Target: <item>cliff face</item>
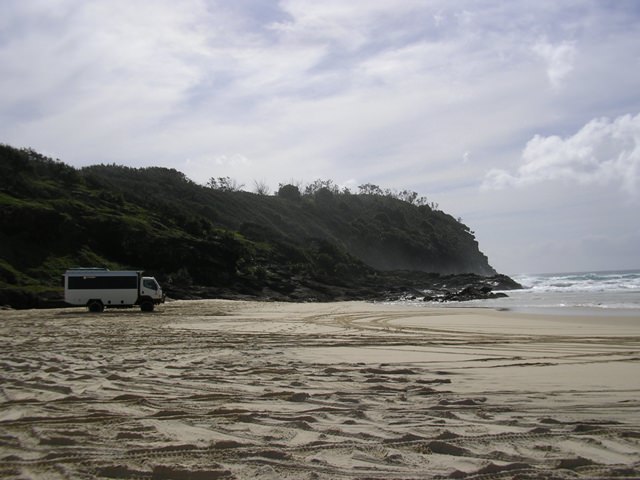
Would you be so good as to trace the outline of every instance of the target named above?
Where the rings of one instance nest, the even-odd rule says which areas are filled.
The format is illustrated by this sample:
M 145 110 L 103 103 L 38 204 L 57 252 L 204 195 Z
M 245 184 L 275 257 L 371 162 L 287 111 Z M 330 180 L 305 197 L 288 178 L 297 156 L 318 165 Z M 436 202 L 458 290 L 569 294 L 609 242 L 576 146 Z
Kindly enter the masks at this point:
M 61 271 L 73 265 L 140 268 L 156 275 L 169 285 L 196 285 L 251 291 L 275 287 L 292 290 L 297 278 L 319 279 L 328 285 L 359 281 L 378 270 L 404 270 L 445 273 L 495 274 L 468 227 L 441 211 L 381 194 L 354 194 L 323 188 L 302 195 L 296 187 L 281 188 L 277 195 L 261 195 L 229 189 L 204 187 L 191 181 L 178 171 L 161 168 L 135 169 L 113 165 L 88 167 L 78 170 L 32 151 L 0 146 L 0 288 L 18 287 L 36 289 L 59 288 Z

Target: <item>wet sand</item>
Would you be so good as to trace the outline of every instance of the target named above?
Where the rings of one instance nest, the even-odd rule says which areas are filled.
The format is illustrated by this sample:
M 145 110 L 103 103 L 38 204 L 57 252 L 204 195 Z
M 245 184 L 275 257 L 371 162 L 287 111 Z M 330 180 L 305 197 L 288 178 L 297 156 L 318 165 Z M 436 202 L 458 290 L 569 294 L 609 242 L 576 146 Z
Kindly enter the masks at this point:
M 217 301 L 180 301 L 165 304 L 152 314 L 127 309 L 89 315 L 84 309 L 0 311 L 0 478 L 9 478 L 276 479 L 343 479 L 514 478 L 524 479 L 640 478 L 640 316 L 610 317 L 569 317 L 529 315 L 478 309 L 424 308 L 363 303 L 294 304 Z

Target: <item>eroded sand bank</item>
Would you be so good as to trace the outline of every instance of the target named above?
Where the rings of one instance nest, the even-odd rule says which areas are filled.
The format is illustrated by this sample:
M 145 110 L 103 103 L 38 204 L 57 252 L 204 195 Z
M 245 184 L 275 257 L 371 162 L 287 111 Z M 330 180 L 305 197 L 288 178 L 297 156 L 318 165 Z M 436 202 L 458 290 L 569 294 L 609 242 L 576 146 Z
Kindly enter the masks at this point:
M 640 477 L 640 317 L 548 317 L 473 309 L 435 309 L 362 303 L 294 304 L 211 301 L 170 302 L 151 315 L 129 310 L 90 314 L 81 309 L 0 311 L 0 478 L 156 478 L 161 479 L 338 478 L 579 478 Z

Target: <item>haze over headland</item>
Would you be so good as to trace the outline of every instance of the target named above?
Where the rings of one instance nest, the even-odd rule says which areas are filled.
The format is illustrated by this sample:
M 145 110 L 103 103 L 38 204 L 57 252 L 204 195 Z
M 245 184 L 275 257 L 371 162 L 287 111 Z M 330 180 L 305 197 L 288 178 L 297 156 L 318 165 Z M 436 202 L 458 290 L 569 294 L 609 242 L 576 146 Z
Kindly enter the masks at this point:
M 307 181 L 325 177 L 352 188 L 368 182 L 391 188 L 408 188 L 427 196 L 471 227 L 494 267 L 501 272 L 564 271 L 636 268 L 640 265 L 640 232 L 636 215 L 640 202 L 640 67 L 640 3 L 633 1 L 420 2 L 405 0 L 395 2 L 223 1 L 6 1 L 0 3 L 0 142 L 32 148 L 76 166 L 100 163 L 173 167 L 202 184 L 212 177 L 230 176 L 251 190 L 255 179 L 276 188 L 285 177 Z

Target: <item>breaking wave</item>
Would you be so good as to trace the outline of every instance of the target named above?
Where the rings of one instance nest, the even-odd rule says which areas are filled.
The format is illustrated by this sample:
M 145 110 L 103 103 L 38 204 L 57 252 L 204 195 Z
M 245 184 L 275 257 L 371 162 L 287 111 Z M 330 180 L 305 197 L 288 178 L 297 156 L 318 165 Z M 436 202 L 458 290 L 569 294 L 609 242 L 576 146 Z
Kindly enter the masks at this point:
M 564 273 L 529 275 L 514 275 L 513 278 L 527 288 L 537 292 L 563 292 L 567 293 L 572 292 L 593 292 L 638 291 L 640 294 L 640 270 L 631 270 L 627 271 L 588 272 L 576 273 Z

